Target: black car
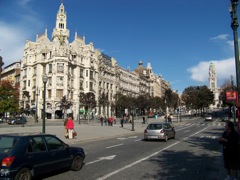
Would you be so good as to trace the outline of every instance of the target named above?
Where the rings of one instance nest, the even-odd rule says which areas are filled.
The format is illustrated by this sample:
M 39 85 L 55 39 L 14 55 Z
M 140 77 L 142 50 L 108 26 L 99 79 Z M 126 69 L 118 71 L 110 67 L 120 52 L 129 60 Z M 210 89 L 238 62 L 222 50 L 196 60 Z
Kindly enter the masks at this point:
M 68 168 L 74 171 L 78 171 L 82 168 L 85 157 L 85 153 L 83 149 L 79 147 L 71 147 L 55 136 L 50 134 L 34 133 L 18 133 L 16 134 L 1 134 L 0 137 L 0 179 L 25 180 L 30 180 L 34 176 L 42 175 L 43 174 L 56 171 L 62 169 Z
M 25 124 L 27 121 L 25 117 L 21 117 L 23 118 L 12 118 L 8 120 L 8 124 L 10 125 L 21 124 Z

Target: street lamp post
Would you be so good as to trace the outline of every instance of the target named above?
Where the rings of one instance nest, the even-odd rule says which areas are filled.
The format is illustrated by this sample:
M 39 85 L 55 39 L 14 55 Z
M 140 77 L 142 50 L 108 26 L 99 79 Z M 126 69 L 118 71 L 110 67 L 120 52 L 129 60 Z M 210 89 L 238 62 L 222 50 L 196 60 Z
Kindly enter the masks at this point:
M 38 88 L 36 88 L 35 101 L 35 123 L 38 123 Z
M 48 78 L 46 74 L 44 74 L 42 78 L 44 85 L 43 101 L 43 118 L 42 129 L 42 133 L 45 133 L 45 121 L 46 107 L 46 85 Z
M 231 2 L 230 8 L 231 20 L 231 27 L 233 31 L 234 41 L 234 47 L 235 57 L 236 75 L 236 81 L 238 94 L 237 103 L 239 103 L 240 101 L 239 95 L 240 91 L 240 81 L 239 74 L 240 76 L 239 68 L 240 64 L 239 63 L 239 55 L 238 38 L 238 32 L 237 30 L 239 25 L 238 23 L 237 8 L 238 4 L 238 0 L 230 0 Z M 238 104 L 238 124 L 240 123 L 239 118 L 240 118 L 239 113 L 240 108 Z
M 134 126 L 134 115 L 135 111 L 133 110 L 136 108 L 133 108 L 132 111 L 132 127 L 131 131 L 135 131 Z

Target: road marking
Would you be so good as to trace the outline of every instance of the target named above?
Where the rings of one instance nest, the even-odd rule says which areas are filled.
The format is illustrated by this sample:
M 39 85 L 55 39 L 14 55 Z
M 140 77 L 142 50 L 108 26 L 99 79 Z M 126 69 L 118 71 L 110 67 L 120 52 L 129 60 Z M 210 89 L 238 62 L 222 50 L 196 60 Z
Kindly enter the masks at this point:
M 173 146 L 174 146 L 179 143 L 181 142 L 179 141 L 176 142 L 162 149 L 161 150 L 154 153 L 146 157 L 132 163 L 119 169 L 108 174 L 97 179 L 98 180 L 103 180 L 108 178 L 115 174 L 116 174 L 135 165 L 152 157 L 167 149 L 168 149 Z
M 187 130 L 182 133 L 186 133 L 192 130 Z
M 116 145 L 111 146 L 105 148 L 107 148 L 107 149 L 115 147 L 125 145 L 123 144 L 118 144 Z
M 126 138 L 116 138 L 119 140 L 124 140 L 128 138 Z
M 140 141 L 143 139 L 138 139 L 136 140 L 135 141 L 135 142 Z
M 103 160 L 110 160 L 114 159 L 116 155 L 111 155 L 113 156 L 99 157 L 97 160 L 86 163 L 85 165 L 89 165 Z
M 98 180 L 104 180 L 124 170 L 130 168 L 135 165 L 141 163 L 141 162 L 146 160 L 162 152 L 163 151 L 168 149 L 180 143 L 183 140 L 180 140 L 176 142 L 156 152 L 148 156 L 146 156 L 146 157 L 132 163 L 117 170 L 103 176 L 97 179 Z M 184 140 L 188 139 L 188 138 L 200 133 L 201 132 L 207 129 L 209 127 L 207 127 L 203 129 L 183 139 Z

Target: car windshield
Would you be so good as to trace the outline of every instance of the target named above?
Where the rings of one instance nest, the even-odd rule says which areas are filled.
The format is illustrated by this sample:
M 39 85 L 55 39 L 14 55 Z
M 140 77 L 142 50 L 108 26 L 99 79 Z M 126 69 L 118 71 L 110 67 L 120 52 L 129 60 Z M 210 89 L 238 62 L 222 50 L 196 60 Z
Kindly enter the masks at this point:
M 17 138 L 15 137 L 0 137 L 0 153 L 9 153 L 12 149 L 17 141 Z
M 153 130 L 157 129 L 155 130 L 159 129 L 162 129 L 162 124 L 149 124 L 147 128 L 148 129 Z

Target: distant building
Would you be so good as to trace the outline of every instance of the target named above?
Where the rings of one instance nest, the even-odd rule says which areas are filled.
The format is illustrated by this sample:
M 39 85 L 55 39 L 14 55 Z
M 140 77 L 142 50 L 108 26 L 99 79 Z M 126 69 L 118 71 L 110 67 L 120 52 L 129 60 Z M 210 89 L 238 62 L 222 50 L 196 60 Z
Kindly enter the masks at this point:
M 220 102 L 219 98 L 220 94 L 220 90 L 217 86 L 217 75 L 215 66 L 211 61 L 209 68 L 209 89 L 213 92 L 214 96 L 214 103 L 209 107 L 211 108 L 215 108 L 220 107 L 221 102 Z
M 20 85 L 20 76 L 21 62 L 15 62 L 7 66 L 3 69 L 2 68 L 1 76 L 1 80 L 7 80 L 11 81 L 13 86 L 19 87 Z

